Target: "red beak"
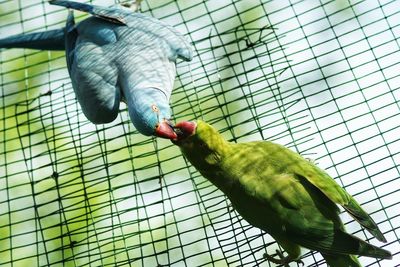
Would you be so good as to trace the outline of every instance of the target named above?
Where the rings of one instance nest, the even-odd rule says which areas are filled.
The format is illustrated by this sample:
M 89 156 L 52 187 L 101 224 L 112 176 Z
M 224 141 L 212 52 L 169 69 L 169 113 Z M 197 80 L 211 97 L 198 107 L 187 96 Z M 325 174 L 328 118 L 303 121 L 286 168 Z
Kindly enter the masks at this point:
M 162 121 L 156 126 L 155 135 L 155 136 L 168 139 L 176 139 L 177 137 L 177 135 L 170 124 L 166 121 Z

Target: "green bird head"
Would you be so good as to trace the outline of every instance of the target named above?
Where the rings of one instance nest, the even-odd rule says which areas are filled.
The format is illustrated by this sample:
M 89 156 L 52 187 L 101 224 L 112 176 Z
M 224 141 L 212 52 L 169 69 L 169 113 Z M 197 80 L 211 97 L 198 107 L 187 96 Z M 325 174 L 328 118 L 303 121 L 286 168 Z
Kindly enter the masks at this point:
M 194 166 L 198 167 L 218 162 L 218 160 L 227 148 L 227 142 L 219 133 L 216 129 L 209 124 L 198 119 L 196 122 L 187 121 L 179 122 L 174 127 L 178 137 L 171 142 L 179 146 L 183 153 Z

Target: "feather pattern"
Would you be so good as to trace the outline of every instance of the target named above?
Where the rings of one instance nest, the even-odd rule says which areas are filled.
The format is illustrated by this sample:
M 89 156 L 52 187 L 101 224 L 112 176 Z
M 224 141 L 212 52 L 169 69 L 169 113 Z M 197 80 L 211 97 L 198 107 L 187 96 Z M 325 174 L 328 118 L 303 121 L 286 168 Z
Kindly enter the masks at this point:
M 0 40 L 0 47 L 8 48 L 15 47 L 22 47 L 38 49 L 66 50 L 67 65 L 75 93 L 85 115 L 93 123 L 107 123 L 112 121 L 117 117 L 120 101 L 126 101 L 132 122 L 140 133 L 147 135 L 154 135 L 156 126 L 162 121 L 167 120 L 171 117 L 169 103 L 176 72 L 176 61 L 178 57 L 189 62 L 193 56 L 191 44 L 177 31 L 171 26 L 161 21 L 143 14 L 133 12 L 120 6 L 105 7 L 64 0 L 52 0 L 51 4 L 65 7 L 86 12 L 94 15 L 75 25 L 73 13 L 69 12 L 65 29 L 18 35 Z
M 354 255 L 359 255 L 384 259 L 391 259 L 391 252 L 372 245 L 358 238 L 347 233 L 339 216 L 338 203 L 348 210 L 357 221 L 380 240 L 386 241 L 378 227 L 357 202 L 324 171 L 298 154 L 280 145 L 266 141 L 260 141 L 236 144 L 227 142 L 212 126 L 202 121 L 197 121 L 196 127 L 189 127 L 183 123 L 179 123 L 175 126 L 182 132 L 181 137 L 173 142 L 179 146 L 187 159 L 198 169 L 200 173 L 227 195 L 236 211 L 252 225 L 269 233 L 290 255 L 278 261 L 267 254 L 266 258 L 281 264 L 287 264 L 291 261 L 299 258 L 301 246 L 321 252 L 329 264 L 334 267 L 345 266 L 361 266 Z M 190 134 L 185 133 L 184 129 L 196 129 Z

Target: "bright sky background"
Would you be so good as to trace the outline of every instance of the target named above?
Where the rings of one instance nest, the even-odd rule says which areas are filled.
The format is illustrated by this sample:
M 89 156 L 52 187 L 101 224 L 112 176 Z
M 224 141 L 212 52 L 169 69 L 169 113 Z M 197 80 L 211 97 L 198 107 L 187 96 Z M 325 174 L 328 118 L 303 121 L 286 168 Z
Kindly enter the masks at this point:
M 400 180 L 399 176 L 400 148 L 400 96 L 399 1 L 255 1 L 212 0 L 208 1 L 144 1 L 142 11 L 173 25 L 195 43 L 196 56 L 191 63 L 178 62 L 178 76 L 172 100 L 172 108 L 176 120 L 203 118 L 220 130 L 226 138 L 240 142 L 267 139 L 289 146 L 322 167 L 353 195 L 378 224 L 388 240 L 387 244 L 380 243 L 359 227 L 349 215 L 342 214 L 348 231 L 396 254 L 393 260 L 377 263 L 375 259 L 360 257 L 361 262 L 367 266 L 392 266 L 400 261 Z M 259 230 L 251 227 L 234 212 L 230 212 L 229 203 L 219 191 L 197 173 L 182 157 L 179 150 L 166 140 L 156 140 L 139 135 L 130 122 L 123 103 L 120 117 L 111 124 L 96 126 L 87 121 L 75 99 L 66 68 L 64 52 L 41 52 L 19 48 L 0 51 L 1 94 L 0 103 L 0 266 L 30 266 L 51 264 L 55 266 L 105 265 L 131 260 L 133 266 L 154 266 L 158 263 L 176 266 L 227 266 L 253 266 L 261 263 L 265 247 L 270 254 L 276 249 L 273 239 Z M 0 1 L 0 37 L 26 32 L 63 27 L 67 11 L 41 1 Z M 321 255 L 304 251 L 307 255 L 303 260 L 306 266 L 321 266 Z M 106 6 L 114 1 L 92 1 Z M 260 29 L 271 24 L 276 30 Z M 276 266 L 265 261 L 261 266 Z M 163 185 L 158 184 L 161 175 Z

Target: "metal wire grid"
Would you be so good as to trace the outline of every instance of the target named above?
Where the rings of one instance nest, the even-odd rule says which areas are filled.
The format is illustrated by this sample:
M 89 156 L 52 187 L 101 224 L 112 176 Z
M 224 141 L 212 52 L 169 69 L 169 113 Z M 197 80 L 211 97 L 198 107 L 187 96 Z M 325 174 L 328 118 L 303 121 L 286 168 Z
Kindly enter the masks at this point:
M 367 266 L 394 266 L 400 262 L 399 225 L 400 189 L 399 168 L 399 73 L 399 3 L 395 1 L 360 1 L 354 2 L 320 1 L 227 1 L 144 1 L 141 10 L 175 26 L 192 40 L 197 53 L 193 63 L 178 63 L 178 76 L 171 103 L 176 120 L 201 118 L 213 124 L 230 140 L 241 142 L 252 140 L 269 139 L 285 145 L 314 160 L 324 168 L 356 198 L 380 226 L 388 240 L 385 245 L 377 242 L 344 213 L 343 219 L 349 232 L 391 251 L 395 256 L 391 262 L 362 257 L 361 261 Z M 94 126 L 84 118 L 74 96 L 65 66 L 63 53 L 10 49 L 0 53 L 2 83 L 0 182 L 0 264 L 7 266 L 274 266 L 261 257 L 265 251 L 274 252 L 277 246 L 269 236 L 250 226 L 233 211 L 225 197 L 182 158 L 178 149 L 165 140 L 156 140 L 139 135 L 131 125 L 124 105 L 118 119 L 111 124 Z M 67 11 L 47 5 L 44 1 L 4 1 L 0 3 L 1 19 L 0 36 L 63 26 Z M 306 266 L 325 266 L 319 253 L 306 252 L 303 258 Z M 92 1 L 97 4 L 110 5 L 111 1 Z

